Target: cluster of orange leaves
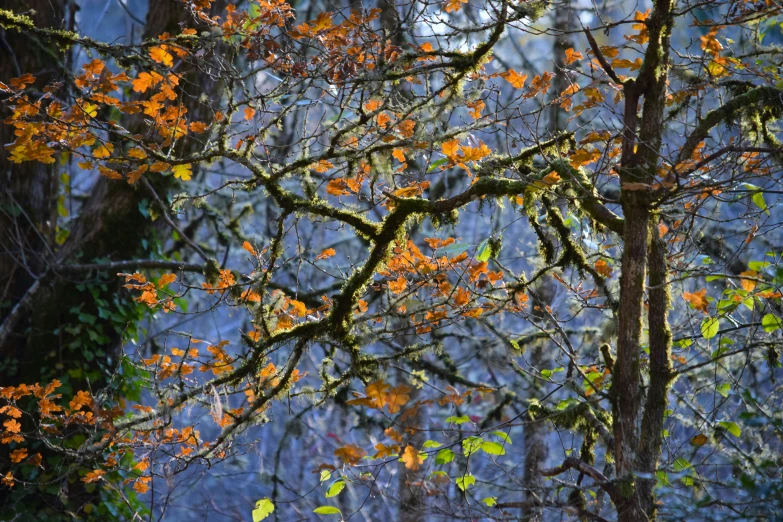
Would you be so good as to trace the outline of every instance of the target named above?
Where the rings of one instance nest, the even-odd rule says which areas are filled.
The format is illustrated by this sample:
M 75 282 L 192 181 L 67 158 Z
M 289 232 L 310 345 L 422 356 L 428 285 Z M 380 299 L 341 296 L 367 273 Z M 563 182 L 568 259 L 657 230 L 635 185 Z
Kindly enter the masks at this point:
M 42 454 L 38 453 L 30 455 L 24 446 L 25 438 L 20 420 L 23 414 L 22 409 L 17 406 L 17 402 L 29 396 L 36 397 L 40 418 L 48 421 L 42 428 L 49 434 L 59 433 L 63 427 L 75 425 L 92 425 L 96 423 L 96 412 L 98 417 L 105 418 L 117 412 L 96 411 L 92 395 L 87 391 L 78 391 L 65 408 L 56 402 L 63 397 L 53 392 L 63 384 L 57 379 L 44 386 L 37 383 L 33 385 L 22 384 L 15 386 L 0 387 L 0 398 L 6 402 L 0 409 L 0 415 L 6 417 L 2 424 L 3 429 L 0 433 L 0 444 L 15 445 L 14 449 L 10 451 L 9 456 L 12 464 L 25 464 L 39 467 L 43 466 Z M 11 487 L 15 485 L 13 471 L 8 471 L 1 480 L 2 484 Z
M 146 277 L 139 273 L 128 274 L 119 272 L 118 276 L 124 277 L 126 283 L 124 287 L 129 289 L 141 291 L 142 294 L 134 298 L 135 301 L 146 304 L 148 307 L 153 308 L 160 305 L 165 312 L 173 311 L 177 308 L 171 297 L 159 298 L 158 291 L 163 289 L 168 285 L 176 281 L 176 274 L 165 274 L 161 276 L 156 285 L 148 281 Z

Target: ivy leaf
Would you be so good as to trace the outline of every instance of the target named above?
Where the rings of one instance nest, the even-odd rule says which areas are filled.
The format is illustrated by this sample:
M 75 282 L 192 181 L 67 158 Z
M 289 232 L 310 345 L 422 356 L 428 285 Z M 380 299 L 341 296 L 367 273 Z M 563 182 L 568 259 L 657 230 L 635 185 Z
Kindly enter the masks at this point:
M 313 510 L 314 514 L 328 515 L 332 515 L 334 514 L 341 515 L 341 511 L 337 508 L 332 506 L 321 506 Z
M 719 330 L 719 320 L 716 316 L 716 318 L 707 318 L 702 321 L 701 326 L 701 333 L 705 339 L 710 339 L 716 336 Z
M 255 507 L 252 512 L 252 518 L 253 522 L 259 522 L 267 518 L 275 509 L 274 505 L 270 499 L 266 498 L 256 501 Z

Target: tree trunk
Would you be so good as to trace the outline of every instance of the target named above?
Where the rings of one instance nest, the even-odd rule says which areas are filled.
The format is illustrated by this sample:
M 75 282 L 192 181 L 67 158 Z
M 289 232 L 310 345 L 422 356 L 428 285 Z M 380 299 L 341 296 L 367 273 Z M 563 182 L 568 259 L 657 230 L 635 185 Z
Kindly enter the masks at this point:
M 6 179 L 0 192 L 0 240 L 6 249 L 0 255 L 0 382 L 5 385 L 65 380 L 72 389 L 90 389 L 95 392 L 107 386 L 119 361 L 123 334 L 141 318 L 144 306 L 132 301 L 114 272 L 97 271 L 83 277 L 57 274 L 56 265 L 97 260 L 123 260 L 146 259 L 155 254 L 150 248 L 165 225 L 162 220 L 152 221 L 142 214 L 138 205 L 150 195 L 121 181 L 99 178 L 81 207 L 64 244 L 58 250 L 54 238 L 58 179 L 56 163 L 49 165 L 33 162 L 11 164 L 4 151 L 0 159 L 0 174 Z M 6 32 L 0 45 L 11 50 L 12 60 L 0 59 L 0 81 L 29 72 L 37 77 L 36 88 L 62 78 L 65 65 L 54 57 L 61 55 L 57 47 L 41 41 L 25 33 Z M 63 479 L 59 494 L 32 490 L 20 501 L 4 487 L 0 496 L 0 512 L 25 512 L 28 506 L 41 506 L 40 516 L 71 518 L 67 511 L 78 512 L 86 502 L 95 502 L 97 493 L 86 494 L 79 481 L 71 485 Z M 177 0 L 151 1 L 143 38 L 153 38 L 164 32 L 179 33 L 188 15 L 186 7 Z M 64 0 L 14 0 L 6 7 L 18 13 L 34 7 L 36 26 L 62 28 L 64 15 Z M 189 116 L 205 115 L 202 94 L 209 94 L 217 85 L 205 74 L 196 71 L 182 82 L 182 99 Z M 14 141 L 12 127 L 0 126 L 1 144 Z M 170 182 L 161 177 L 149 180 L 163 192 L 169 187 Z M 139 120 L 123 122 L 129 130 L 140 124 Z M 215 13 L 226 3 L 215 2 Z M 43 51 L 49 46 L 52 54 Z

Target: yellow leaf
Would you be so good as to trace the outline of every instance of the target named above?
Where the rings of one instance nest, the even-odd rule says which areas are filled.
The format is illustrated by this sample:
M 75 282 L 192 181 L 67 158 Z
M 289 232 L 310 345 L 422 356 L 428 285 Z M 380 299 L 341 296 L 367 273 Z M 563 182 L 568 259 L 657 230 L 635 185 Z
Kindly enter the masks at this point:
M 191 164 L 179 164 L 172 167 L 172 171 L 175 178 L 180 179 L 183 181 L 190 181 L 192 174 L 192 168 Z
M 307 315 L 307 308 L 305 303 L 295 300 L 290 300 L 290 305 L 292 306 L 294 315 L 301 318 Z
M 94 157 L 99 158 L 104 158 L 109 157 L 112 153 L 114 149 L 114 145 L 111 143 L 106 143 L 97 147 L 93 152 Z
M 145 159 L 147 156 L 146 152 L 142 149 L 138 147 L 133 147 L 135 148 L 131 148 L 128 152 L 128 156 L 131 158 L 136 159 Z

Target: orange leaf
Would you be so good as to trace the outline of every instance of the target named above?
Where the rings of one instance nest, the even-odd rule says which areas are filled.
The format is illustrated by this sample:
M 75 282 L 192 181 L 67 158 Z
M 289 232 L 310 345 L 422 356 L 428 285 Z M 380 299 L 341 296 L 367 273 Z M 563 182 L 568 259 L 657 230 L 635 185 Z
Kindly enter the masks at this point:
M 512 69 L 510 69 L 506 72 L 501 74 L 502 77 L 511 84 L 514 88 L 519 89 L 523 88 L 525 82 L 528 77 L 528 74 L 520 74 Z
M 152 59 L 157 62 L 162 64 L 167 67 L 171 67 L 173 64 L 173 56 L 166 51 L 167 46 L 163 46 L 157 46 L 153 47 L 149 50 L 149 54 Z
M 444 8 L 446 12 L 458 12 L 461 8 L 463 3 L 467 3 L 467 0 L 446 0 L 445 5 L 444 3 Z
M 244 109 L 244 119 L 247 120 L 251 120 L 254 116 L 256 112 L 256 111 L 253 107 L 248 107 Z
M 158 282 L 158 288 L 160 289 L 173 282 L 177 280 L 175 279 L 177 278 L 175 274 L 169 274 L 171 273 L 162 275 Z
M 353 444 L 349 444 L 335 450 L 334 453 L 340 460 L 349 465 L 354 465 L 358 464 L 362 457 L 366 456 L 366 452 L 361 448 Z
M 12 463 L 19 463 L 27 457 L 28 453 L 26 448 L 19 448 L 11 452 L 10 457 Z
M 408 445 L 403 452 L 401 459 L 405 464 L 405 468 L 415 471 L 419 469 L 424 460 L 424 459 L 420 457 L 419 452 L 412 446 Z
M 144 93 L 147 89 L 151 88 L 158 83 L 164 78 L 156 72 L 149 73 L 145 72 L 141 72 L 136 79 L 132 81 L 133 89 L 134 92 L 139 92 Z
M 454 304 L 460 307 L 466 305 L 470 300 L 470 292 L 465 288 L 461 287 L 457 289 L 457 290 L 454 296 Z
M 317 260 L 315 261 L 329 258 L 335 255 L 336 253 L 335 249 L 331 248 L 329 248 L 322 250 L 322 252 L 314 259 Z
M 743 272 L 739 274 L 741 277 L 740 283 L 743 289 L 751 293 L 755 288 L 758 282 L 749 278 L 758 278 L 759 274 L 753 270 L 749 270 Z
M 370 100 L 364 104 L 364 109 L 369 112 L 373 112 L 377 110 L 381 105 L 381 101 L 379 100 Z
M 407 286 L 407 282 L 405 278 L 400 275 L 395 281 L 391 281 L 388 283 L 388 287 L 391 292 L 396 295 L 404 291 Z
M 572 48 L 568 48 L 565 52 L 566 57 L 564 61 L 565 65 L 569 65 L 574 62 L 583 58 L 583 56 L 581 53 L 577 52 Z
M 95 470 L 87 473 L 85 477 L 81 479 L 83 482 L 88 483 L 96 482 L 100 480 L 106 472 L 102 470 Z
M 610 277 L 613 271 L 612 267 L 608 265 L 606 261 L 602 259 L 595 262 L 594 267 L 597 272 L 605 277 Z
M 257 256 L 258 254 L 250 243 L 250 242 L 246 240 L 246 241 L 243 242 L 242 248 L 252 255 Z
M 682 297 L 695 309 L 700 310 L 706 313 L 708 306 L 708 302 L 706 298 L 706 293 L 707 291 L 706 288 L 692 293 L 688 292 L 683 292 Z
M 346 195 L 350 195 L 351 193 L 348 189 L 348 184 L 341 178 L 337 178 L 339 179 L 332 180 L 327 183 L 326 192 L 329 194 L 336 196 Z
M 456 157 L 458 153 L 460 148 L 458 139 L 455 139 L 443 142 L 441 146 L 441 150 L 444 155 L 450 158 Z

